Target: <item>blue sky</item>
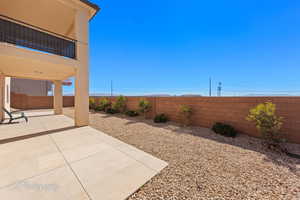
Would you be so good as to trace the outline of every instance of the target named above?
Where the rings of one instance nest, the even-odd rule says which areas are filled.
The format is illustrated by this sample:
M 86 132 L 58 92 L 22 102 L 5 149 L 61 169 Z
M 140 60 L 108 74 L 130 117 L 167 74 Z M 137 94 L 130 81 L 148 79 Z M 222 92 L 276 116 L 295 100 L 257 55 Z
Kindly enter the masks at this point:
M 283 94 L 296 95 L 300 94 L 300 0 L 214 0 L 210 1 L 188 0 L 126 0 L 92 0 L 103 9 L 90 23 L 90 93 L 110 93 L 110 83 L 112 79 L 115 93 L 130 95 L 166 93 L 171 94 L 183 94 L 188 93 L 208 95 L 208 80 L 211 75 L 213 82 L 213 94 L 216 95 L 217 82 L 223 82 L 223 95 L 272 94 Z M 66 93 L 73 92 L 73 87 L 69 87 L 64 89 Z

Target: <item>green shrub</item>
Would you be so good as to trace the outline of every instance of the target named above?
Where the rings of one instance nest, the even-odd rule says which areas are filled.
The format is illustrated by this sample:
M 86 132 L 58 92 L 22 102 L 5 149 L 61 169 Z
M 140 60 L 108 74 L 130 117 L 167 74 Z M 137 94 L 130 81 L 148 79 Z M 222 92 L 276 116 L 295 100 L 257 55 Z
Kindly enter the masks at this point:
M 96 111 L 105 111 L 102 109 L 104 108 L 99 105 L 96 105 L 94 109 Z
M 132 117 L 138 116 L 140 114 L 136 111 L 132 110 L 129 110 L 125 112 L 126 115 Z
M 228 137 L 236 137 L 237 133 L 237 131 L 231 126 L 230 125 L 218 122 L 213 125 L 212 129 L 215 133 Z
M 126 104 L 127 100 L 126 97 L 122 96 L 118 96 L 116 100 L 112 105 L 112 109 L 113 107 L 114 109 L 120 111 L 118 112 L 124 113 L 126 110 Z
M 165 122 L 169 121 L 168 117 L 164 114 L 159 114 L 155 116 L 154 121 L 156 123 L 167 123 Z
M 192 113 L 192 108 L 190 106 L 186 105 L 181 105 L 179 109 L 179 113 L 182 125 L 185 126 L 186 126 L 190 125 Z
M 96 105 L 95 103 L 95 99 L 93 98 L 89 98 L 89 109 L 95 109 Z
M 139 110 L 144 116 L 146 119 L 146 115 L 151 109 L 151 105 L 149 101 L 145 99 L 141 99 L 139 102 Z
M 284 142 L 284 140 L 285 140 L 283 136 L 280 132 L 283 122 L 283 118 L 276 115 L 276 105 L 271 102 L 266 102 L 264 103 L 258 104 L 257 106 L 251 109 L 250 108 L 249 114 L 247 117 L 248 122 L 249 121 L 253 121 L 255 123 L 256 127 L 262 136 L 266 141 L 268 145 L 277 146 L 280 142 Z
M 111 105 L 110 109 L 111 108 L 115 110 L 118 110 L 119 112 L 118 107 L 116 104 L 116 102 L 112 102 Z
M 108 108 L 104 111 L 109 114 L 114 114 L 119 113 L 116 109 L 112 108 Z
M 99 111 L 105 111 L 109 108 L 111 107 L 111 103 L 107 98 L 103 98 L 99 100 L 99 104 L 96 106 L 96 110 Z

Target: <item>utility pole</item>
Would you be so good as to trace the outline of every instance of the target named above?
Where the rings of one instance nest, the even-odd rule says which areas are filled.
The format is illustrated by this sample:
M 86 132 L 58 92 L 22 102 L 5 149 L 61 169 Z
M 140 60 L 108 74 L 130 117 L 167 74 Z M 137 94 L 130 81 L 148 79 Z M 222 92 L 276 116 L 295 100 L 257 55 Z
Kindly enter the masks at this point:
M 212 92 L 212 81 L 210 76 L 209 81 L 209 95 L 211 98 Z
M 222 87 L 222 83 L 220 81 L 217 89 L 218 96 L 221 96 Z
M 111 98 L 113 95 L 113 81 L 111 79 Z

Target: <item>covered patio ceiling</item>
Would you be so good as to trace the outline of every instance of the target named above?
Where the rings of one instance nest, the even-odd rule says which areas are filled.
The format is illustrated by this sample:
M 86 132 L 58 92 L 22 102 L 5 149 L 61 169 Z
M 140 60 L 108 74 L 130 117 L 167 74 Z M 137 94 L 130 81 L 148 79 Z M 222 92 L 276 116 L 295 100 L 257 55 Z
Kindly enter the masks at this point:
M 75 75 L 75 70 L 78 65 L 78 61 L 76 60 L 54 55 L 49 54 L 24 48 L 18 47 L 12 45 L 0 43 L 0 59 L 1 63 L 0 68 L 0 72 L 6 76 L 20 78 L 36 79 L 45 80 L 64 80 Z

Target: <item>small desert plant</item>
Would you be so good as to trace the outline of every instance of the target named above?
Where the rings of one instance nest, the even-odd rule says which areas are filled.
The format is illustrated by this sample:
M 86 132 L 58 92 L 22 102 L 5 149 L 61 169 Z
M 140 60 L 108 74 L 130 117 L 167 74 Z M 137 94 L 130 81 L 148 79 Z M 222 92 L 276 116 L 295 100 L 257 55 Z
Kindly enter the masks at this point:
M 105 112 L 109 114 L 114 114 L 119 113 L 119 111 L 113 108 L 110 107 L 106 109 Z
M 96 108 L 97 111 L 105 111 L 109 108 L 111 107 L 111 103 L 107 98 L 103 98 L 99 100 L 99 103 Z
M 186 105 L 181 105 L 179 109 L 180 119 L 181 117 L 181 122 L 183 126 L 187 126 L 190 125 L 191 118 L 192 114 L 192 110 L 190 106 Z
M 126 101 L 127 101 L 126 97 L 122 96 L 118 96 L 116 100 L 112 105 L 112 109 L 113 108 L 118 111 L 122 113 L 124 113 L 126 110 Z
M 89 98 L 89 109 L 95 109 L 96 105 L 95 103 L 95 99 L 93 98 Z
M 271 102 L 266 102 L 264 103 L 258 104 L 257 106 L 251 109 L 250 108 L 249 114 L 247 117 L 248 122 L 249 121 L 253 121 L 255 123 L 256 127 L 262 136 L 265 140 L 269 148 L 280 147 L 279 143 L 284 142 L 284 138 L 282 134 L 280 132 L 283 122 L 283 118 L 276 115 L 276 105 Z
M 138 116 L 140 114 L 136 111 L 132 110 L 129 110 L 125 112 L 126 115 L 132 117 Z
M 154 121 L 156 123 L 165 123 L 169 120 L 167 116 L 164 114 L 159 114 L 155 116 Z
M 146 119 L 146 115 L 151 109 L 151 105 L 149 101 L 145 99 L 141 99 L 139 102 L 139 110 L 144 116 Z
M 237 131 L 231 126 L 230 125 L 218 122 L 213 125 L 212 129 L 215 133 L 228 137 L 236 137 L 237 133 Z

